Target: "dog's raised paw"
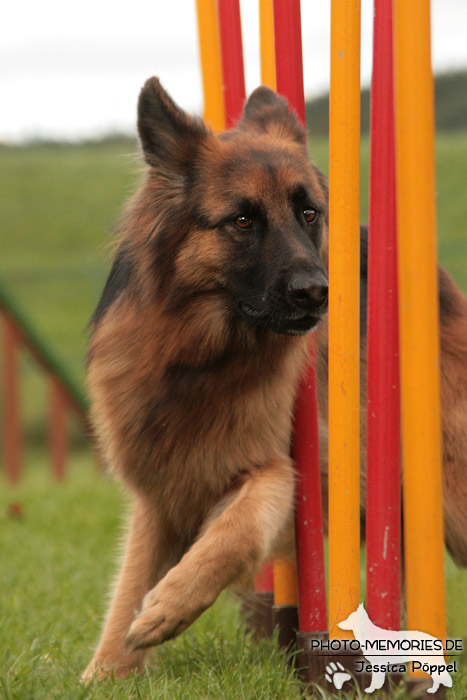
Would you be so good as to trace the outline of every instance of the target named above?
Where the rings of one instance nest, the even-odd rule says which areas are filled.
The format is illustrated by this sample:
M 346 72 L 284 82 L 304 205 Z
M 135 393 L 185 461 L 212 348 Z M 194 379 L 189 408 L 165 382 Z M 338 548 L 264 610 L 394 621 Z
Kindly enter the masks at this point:
M 130 627 L 125 641 L 128 649 L 133 651 L 162 643 L 170 634 L 172 630 L 172 626 L 170 621 L 163 612 L 161 606 L 157 604 L 143 609 L 138 615 Z
M 351 675 L 345 671 L 345 669 L 340 662 L 332 662 L 326 666 L 326 672 L 325 677 L 327 681 L 333 684 L 336 689 L 340 690 L 343 686 L 346 681 L 351 680 Z
M 145 598 L 140 612 L 136 617 L 131 625 L 125 640 L 127 648 L 131 651 L 157 645 L 174 637 L 188 627 L 196 616 L 191 614 L 183 600 L 183 596 L 164 580 L 156 588 L 149 592 Z

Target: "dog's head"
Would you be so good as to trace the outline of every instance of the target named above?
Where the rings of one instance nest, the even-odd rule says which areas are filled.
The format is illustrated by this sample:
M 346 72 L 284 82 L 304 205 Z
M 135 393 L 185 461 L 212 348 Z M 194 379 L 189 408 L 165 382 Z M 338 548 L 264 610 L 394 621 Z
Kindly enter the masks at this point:
M 316 325 L 327 308 L 328 283 L 322 252 L 326 237 L 327 191 L 325 179 L 309 159 L 301 126 L 284 99 L 265 87 L 258 88 L 247 101 L 242 119 L 236 129 L 217 136 L 208 131 L 199 119 L 191 118 L 172 101 L 155 77 L 143 86 L 138 105 L 138 128 L 145 158 L 151 167 L 149 181 L 163 214 L 156 214 L 162 225 L 154 227 L 154 246 L 161 289 L 165 290 L 174 309 L 186 299 L 212 294 L 221 297 L 230 318 L 293 336 L 305 333 Z

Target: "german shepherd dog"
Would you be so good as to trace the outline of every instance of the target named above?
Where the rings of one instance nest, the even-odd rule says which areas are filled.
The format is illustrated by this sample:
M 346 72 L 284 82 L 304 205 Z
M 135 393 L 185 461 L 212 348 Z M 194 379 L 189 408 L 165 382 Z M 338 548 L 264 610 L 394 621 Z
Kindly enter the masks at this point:
M 323 471 L 326 475 L 327 284 L 327 187 L 325 178 L 308 158 L 303 129 L 282 98 L 263 86 L 251 94 L 237 128 L 221 135 L 212 134 L 198 118 L 191 118 L 172 101 L 155 77 L 145 83 L 138 104 L 138 129 L 144 155 L 149 167 L 142 186 L 123 214 L 115 261 L 91 324 L 88 380 L 93 402 L 93 421 L 100 446 L 111 468 L 133 494 L 133 511 L 121 570 L 98 648 L 83 676 L 85 680 L 112 672 L 122 676 L 142 667 L 145 649 L 179 635 L 229 586 L 244 588 L 264 561 L 291 548 L 295 473 L 290 454 L 293 406 L 298 383 L 309 358 L 309 331 L 315 328 L 319 374 Z M 446 493 L 446 531 L 449 545 L 462 563 L 467 564 L 467 342 L 467 304 L 445 273 L 441 275 L 441 303 L 443 311 L 443 380 Z

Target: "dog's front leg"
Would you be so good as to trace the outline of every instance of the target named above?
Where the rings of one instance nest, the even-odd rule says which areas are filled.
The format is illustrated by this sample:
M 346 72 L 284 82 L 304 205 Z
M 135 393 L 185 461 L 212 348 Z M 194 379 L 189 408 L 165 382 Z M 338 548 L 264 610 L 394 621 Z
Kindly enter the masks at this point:
M 125 637 L 136 612 L 140 607 L 144 596 L 173 563 L 169 544 L 159 521 L 155 508 L 149 503 L 138 500 L 135 504 L 127 540 L 123 564 L 116 586 L 99 645 L 90 663 L 82 675 L 82 680 L 87 683 L 94 677 L 100 677 L 113 673 L 119 676 L 125 676 L 132 670 L 140 670 L 144 660 L 144 650 L 130 651 L 125 644 Z
M 243 575 L 253 572 L 260 563 L 270 555 L 275 542 L 291 518 L 293 507 L 294 477 L 292 465 L 288 459 L 281 459 L 257 469 L 247 475 L 241 487 L 220 503 L 206 523 L 201 535 L 179 562 L 146 597 L 141 611 L 131 626 L 127 639 L 128 647 L 133 650 L 155 645 L 175 636 L 185 629 L 207 608 L 212 604 L 223 589 Z

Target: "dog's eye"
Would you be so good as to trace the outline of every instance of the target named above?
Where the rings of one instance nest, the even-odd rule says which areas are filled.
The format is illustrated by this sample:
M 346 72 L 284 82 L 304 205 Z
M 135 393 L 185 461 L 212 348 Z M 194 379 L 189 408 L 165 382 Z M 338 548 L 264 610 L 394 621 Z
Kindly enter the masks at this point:
M 235 220 L 234 222 L 237 227 L 243 230 L 245 230 L 251 228 L 253 224 L 253 222 L 249 217 L 243 216 L 238 216 Z
M 308 208 L 303 210 L 303 214 L 304 218 L 307 223 L 311 223 L 315 220 L 317 216 L 317 211 L 312 208 Z

